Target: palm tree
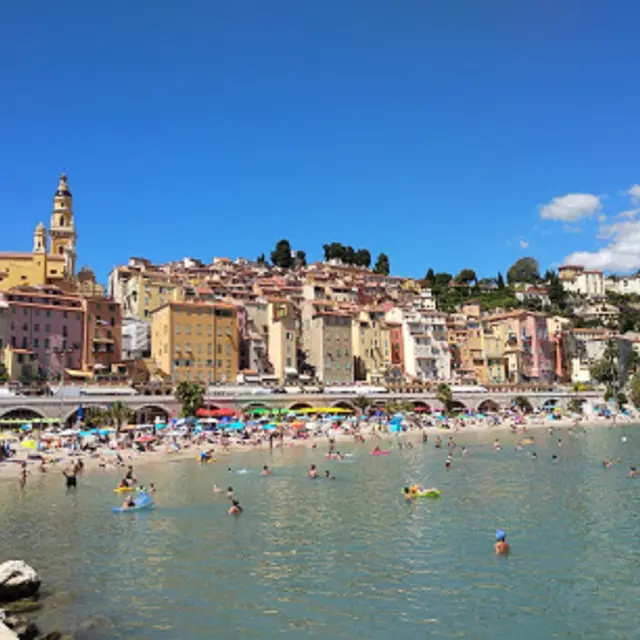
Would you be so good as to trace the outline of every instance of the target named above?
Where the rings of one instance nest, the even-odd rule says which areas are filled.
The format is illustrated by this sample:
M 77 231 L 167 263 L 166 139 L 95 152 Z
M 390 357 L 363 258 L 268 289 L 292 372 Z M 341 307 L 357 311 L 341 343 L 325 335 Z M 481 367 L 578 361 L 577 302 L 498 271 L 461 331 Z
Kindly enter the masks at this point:
M 93 427 L 98 427 L 104 424 L 107 420 L 106 410 L 103 407 L 92 406 L 88 407 L 84 410 L 84 421 L 86 425 Z
M 180 381 L 177 386 L 174 393 L 176 400 L 182 404 L 182 413 L 183 417 L 191 417 L 195 416 L 197 411 L 203 406 L 204 400 L 205 390 L 203 386 L 196 382 L 184 381 Z
M 533 408 L 529 400 L 526 396 L 521 395 L 514 397 L 513 404 L 524 413 L 528 413 L 532 412 Z
M 365 413 L 366 409 L 371 405 L 371 400 L 367 397 L 362 395 L 358 395 L 354 400 L 354 405 L 359 409 L 361 414 Z
M 453 394 L 450 386 L 446 383 L 442 383 L 438 385 L 436 392 L 436 399 L 444 405 L 446 411 L 448 412 L 451 410 L 453 403 Z
M 116 427 L 116 431 L 119 432 L 124 423 L 128 423 L 133 416 L 133 412 L 125 405 L 120 400 L 111 404 L 108 410 L 107 414 L 112 424 Z

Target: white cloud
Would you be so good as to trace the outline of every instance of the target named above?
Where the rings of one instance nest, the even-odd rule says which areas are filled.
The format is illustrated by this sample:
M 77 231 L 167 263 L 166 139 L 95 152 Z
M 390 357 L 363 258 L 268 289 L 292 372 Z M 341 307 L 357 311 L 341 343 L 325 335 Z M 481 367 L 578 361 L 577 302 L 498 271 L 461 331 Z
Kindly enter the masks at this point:
M 636 218 L 635 217 L 640 213 L 640 209 L 635 208 L 637 209 L 632 209 L 624 211 L 618 214 L 617 214 L 616 218 L 626 218 L 631 220 Z
M 520 248 L 524 249 L 528 248 L 529 244 L 526 240 L 520 240 L 519 244 Z
M 640 220 L 630 220 L 622 222 L 618 222 L 607 227 L 601 229 L 599 238 L 611 240 L 608 245 L 594 252 L 575 252 L 565 258 L 563 263 L 583 265 L 587 268 L 624 273 L 640 269 Z
M 601 201 L 600 197 L 592 194 L 574 193 L 554 198 L 551 202 L 540 207 L 540 215 L 542 219 L 557 220 L 568 222 L 574 222 L 582 218 L 590 216 L 597 212 L 601 207 Z
M 640 184 L 635 184 L 626 191 L 627 195 L 629 195 L 634 202 L 636 202 L 640 201 Z
M 607 216 L 603 214 L 602 214 L 598 216 L 598 222 L 602 224 L 603 223 L 607 221 Z

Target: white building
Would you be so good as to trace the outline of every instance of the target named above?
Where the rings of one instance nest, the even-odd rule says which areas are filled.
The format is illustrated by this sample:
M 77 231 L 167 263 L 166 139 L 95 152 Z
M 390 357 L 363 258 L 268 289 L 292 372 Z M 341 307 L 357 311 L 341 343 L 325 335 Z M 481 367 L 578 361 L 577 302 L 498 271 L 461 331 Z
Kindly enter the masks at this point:
M 636 274 L 637 275 L 625 276 L 620 276 L 610 277 L 605 280 L 605 287 L 606 291 L 611 291 L 618 294 L 625 295 L 640 295 L 640 276 Z
M 449 380 L 451 376 L 451 359 L 447 338 L 446 315 L 433 311 L 425 311 L 413 308 L 405 309 L 397 307 L 387 312 L 386 321 L 402 325 L 405 372 L 411 377 L 422 381 L 435 380 Z
M 559 278 L 564 289 L 568 292 L 583 295 L 589 298 L 604 298 L 605 294 L 605 281 L 603 272 L 595 270 L 585 270 L 584 266 L 566 265 L 559 268 L 558 272 Z
M 138 360 L 143 358 L 150 357 L 151 347 L 151 327 L 150 323 L 131 317 L 127 317 L 122 319 L 122 356 L 123 360 Z
M 515 296 L 520 302 L 531 301 L 539 301 L 542 306 L 545 307 L 550 305 L 549 292 L 547 288 L 537 287 L 528 287 L 528 288 L 516 291 Z

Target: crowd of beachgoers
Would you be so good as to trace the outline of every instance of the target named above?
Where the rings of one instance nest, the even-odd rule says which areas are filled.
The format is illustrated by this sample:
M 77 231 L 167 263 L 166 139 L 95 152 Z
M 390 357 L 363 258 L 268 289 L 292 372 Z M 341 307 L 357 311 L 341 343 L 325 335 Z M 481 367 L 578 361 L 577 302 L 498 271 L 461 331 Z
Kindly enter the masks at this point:
M 116 468 L 132 461 L 138 464 L 187 458 L 196 459 L 217 457 L 239 450 L 302 446 L 317 447 L 330 440 L 334 442 L 368 439 L 420 438 L 422 434 L 470 432 L 506 429 L 522 433 L 529 429 L 549 427 L 593 427 L 632 423 L 640 419 L 634 412 L 588 416 L 565 416 L 555 413 L 528 414 L 510 412 L 499 414 L 465 414 L 446 419 L 441 416 L 413 414 L 380 415 L 355 417 L 340 415 L 293 416 L 284 421 L 276 422 L 277 418 L 264 416 L 257 420 L 230 420 L 204 424 L 196 419 L 176 420 L 169 424 L 129 425 L 117 430 L 113 428 L 88 428 L 82 425 L 74 429 L 59 430 L 48 428 L 42 431 L 25 426 L 15 431 L 0 433 L 0 478 L 24 478 L 25 470 L 41 473 L 57 468 L 74 469 L 78 460 L 86 468 Z

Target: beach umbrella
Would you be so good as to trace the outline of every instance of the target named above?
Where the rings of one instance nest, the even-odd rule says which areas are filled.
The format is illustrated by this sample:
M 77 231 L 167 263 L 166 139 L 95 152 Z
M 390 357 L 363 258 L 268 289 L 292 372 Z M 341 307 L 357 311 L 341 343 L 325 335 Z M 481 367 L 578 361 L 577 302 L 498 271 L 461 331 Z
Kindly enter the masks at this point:
M 35 440 L 25 440 L 21 443 L 24 448 L 33 449 L 34 451 L 37 447 L 37 444 Z
M 147 443 L 155 441 L 156 439 L 154 436 L 150 435 L 143 435 L 137 438 L 136 437 L 136 442 L 141 443 Z
M 239 421 L 236 421 L 224 426 L 225 429 L 235 431 L 243 430 L 245 427 L 244 423 L 243 423 Z
M 270 424 L 265 424 L 261 426 L 261 429 L 266 430 L 273 430 L 277 429 L 277 425 L 273 423 L 268 423 Z

